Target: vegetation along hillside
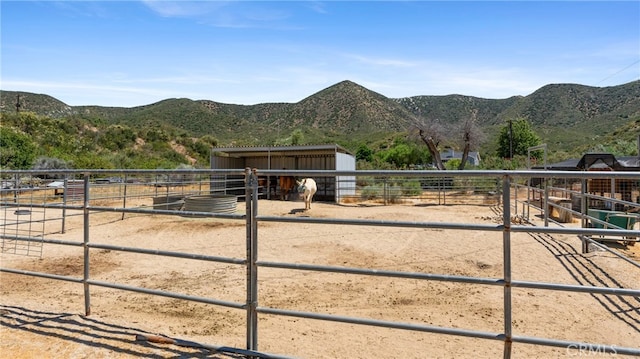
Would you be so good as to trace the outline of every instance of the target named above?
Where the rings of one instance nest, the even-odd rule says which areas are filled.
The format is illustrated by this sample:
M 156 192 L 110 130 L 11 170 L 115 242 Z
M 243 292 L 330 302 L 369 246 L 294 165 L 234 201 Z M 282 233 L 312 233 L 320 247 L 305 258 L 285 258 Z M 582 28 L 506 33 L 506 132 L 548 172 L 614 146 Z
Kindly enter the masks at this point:
M 504 99 L 485 99 L 457 94 L 444 96 L 418 96 L 396 99 L 388 98 L 350 81 L 343 81 L 320 91 L 296 103 L 267 103 L 249 106 L 219 103 L 212 100 L 169 99 L 139 107 L 70 106 L 48 95 L 0 90 L 0 141 L 2 145 L 0 156 L 2 168 L 30 168 L 44 157 L 60 159 L 64 164 L 77 168 L 173 168 L 179 165 L 207 167 L 210 146 L 337 143 L 357 154 L 360 168 L 391 168 L 428 164 L 433 161 L 425 143 L 412 131 L 421 123 L 423 130 L 442 129 L 438 143 L 440 151 L 447 145 L 458 151 L 462 150 L 460 125 L 466 125 L 472 117 L 478 136 L 471 151 L 479 151 L 487 167 L 513 167 L 497 157 L 501 131 L 512 121 L 526 120 L 537 141 L 548 144 L 550 162 L 579 157 L 587 151 L 605 151 L 620 155 L 637 155 L 636 137 L 640 131 L 640 80 L 614 87 L 591 87 L 574 84 L 555 84 L 545 86 L 527 96 L 515 96 Z

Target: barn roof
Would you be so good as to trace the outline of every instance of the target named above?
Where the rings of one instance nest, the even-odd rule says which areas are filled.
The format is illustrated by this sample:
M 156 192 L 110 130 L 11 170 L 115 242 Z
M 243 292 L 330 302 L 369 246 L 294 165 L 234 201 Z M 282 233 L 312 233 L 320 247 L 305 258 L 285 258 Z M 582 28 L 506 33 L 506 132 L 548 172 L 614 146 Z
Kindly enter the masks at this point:
M 273 156 L 282 156 L 298 154 L 299 155 L 323 155 L 341 153 L 352 155 L 348 150 L 336 144 L 325 144 L 321 145 L 295 145 L 273 146 L 257 146 L 235 147 L 216 147 L 212 148 L 212 153 L 220 153 L 235 157 L 247 157 L 264 156 L 268 155 Z
M 603 169 L 608 168 L 617 171 L 640 171 L 640 156 L 626 156 L 616 157 L 612 154 L 606 153 L 587 153 L 580 159 L 572 159 L 553 164 L 546 165 L 546 169 L 551 170 L 577 171 Z M 533 169 L 543 169 L 543 166 L 537 166 Z

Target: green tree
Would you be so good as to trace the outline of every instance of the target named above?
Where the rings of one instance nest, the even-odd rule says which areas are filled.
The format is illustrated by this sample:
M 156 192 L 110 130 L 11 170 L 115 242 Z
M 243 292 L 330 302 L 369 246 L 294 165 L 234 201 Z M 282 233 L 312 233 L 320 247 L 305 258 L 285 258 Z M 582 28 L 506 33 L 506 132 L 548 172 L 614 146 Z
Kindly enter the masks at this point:
M 449 170 L 460 170 L 461 163 L 462 163 L 461 159 L 460 159 L 454 158 L 456 159 L 451 159 L 444 163 L 446 169 Z
M 406 142 L 402 140 L 396 140 L 393 146 L 386 150 L 381 151 L 375 154 L 381 161 L 392 164 L 397 168 L 405 168 L 411 165 L 420 165 L 429 163 L 431 161 L 431 157 L 428 151 L 412 142 Z
M 359 160 L 369 162 L 373 161 L 373 150 L 369 148 L 366 144 L 360 144 L 356 152 L 356 159 Z
M 97 155 L 93 153 L 85 153 L 77 156 L 73 162 L 73 167 L 76 169 L 112 169 L 117 167 L 106 157 Z M 125 168 L 124 166 L 119 168 Z
M 299 145 L 303 143 L 304 139 L 304 134 L 301 129 L 296 129 L 292 132 L 291 139 L 291 144 L 294 145 Z
M 638 148 L 638 144 L 634 141 L 627 141 L 623 139 L 618 139 L 613 140 L 606 144 L 600 143 L 594 144 L 590 146 L 588 152 L 610 153 L 616 156 L 622 156 L 637 155 Z
M 32 164 L 37 154 L 37 147 L 33 140 L 25 133 L 12 128 L 2 126 L 4 127 L 0 127 L 0 168 L 11 169 L 28 169 Z
M 210 144 L 199 139 L 195 141 L 191 142 L 189 148 L 193 150 L 200 158 L 208 160 L 211 150 L 211 146 Z
M 503 158 L 512 158 L 517 155 L 528 155 L 528 148 L 542 144 L 541 143 L 540 137 L 535 133 L 526 119 L 518 118 L 514 120 L 510 120 L 501 128 L 498 140 L 498 146 L 497 155 Z M 540 151 L 536 151 L 531 155 L 536 158 L 541 156 Z
M 113 151 L 117 151 L 118 150 L 134 144 L 137 136 L 135 132 L 130 128 L 126 126 L 120 125 L 112 125 L 107 128 L 99 139 L 99 143 L 106 148 Z
M 146 141 L 148 142 L 165 141 L 169 141 L 171 137 L 169 133 L 163 129 L 161 128 L 151 128 L 146 131 L 147 132 L 142 134 L 142 138 Z
M 207 144 L 211 147 L 213 147 L 217 146 L 219 141 L 214 137 L 211 135 L 204 135 L 198 140 Z

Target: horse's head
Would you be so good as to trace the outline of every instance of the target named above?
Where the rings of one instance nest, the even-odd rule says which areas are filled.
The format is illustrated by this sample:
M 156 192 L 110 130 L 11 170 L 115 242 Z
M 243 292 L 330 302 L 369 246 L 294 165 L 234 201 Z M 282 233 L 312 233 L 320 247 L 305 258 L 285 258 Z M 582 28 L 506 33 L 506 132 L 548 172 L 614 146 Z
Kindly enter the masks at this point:
M 306 179 L 302 179 L 304 180 L 297 180 L 296 182 L 298 186 L 298 192 L 304 192 L 306 188 Z

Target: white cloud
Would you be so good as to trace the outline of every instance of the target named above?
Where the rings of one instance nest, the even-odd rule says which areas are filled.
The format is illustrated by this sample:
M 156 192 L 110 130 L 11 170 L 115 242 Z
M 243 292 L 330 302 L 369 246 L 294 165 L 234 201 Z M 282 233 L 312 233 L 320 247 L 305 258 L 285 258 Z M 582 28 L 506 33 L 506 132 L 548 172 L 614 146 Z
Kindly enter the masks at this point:
M 324 3 L 319 1 L 309 1 L 304 3 L 308 6 L 308 8 L 317 13 L 323 14 L 327 14 L 328 12 Z
M 300 26 L 291 26 L 283 22 L 291 17 L 291 12 L 266 1 L 255 1 L 251 2 L 239 1 L 175 1 L 153 0 L 142 0 L 143 4 L 155 13 L 163 17 L 191 18 L 198 23 L 215 27 L 230 28 L 276 28 L 294 30 Z
M 413 61 L 397 59 L 378 57 L 367 56 L 352 54 L 346 54 L 345 57 L 356 61 L 363 64 L 377 66 L 407 67 L 415 67 L 419 64 Z
M 209 14 L 226 6 L 233 2 L 225 1 L 176 1 L 154 0 L 143 0 L 142 3 L 159 15 L 165 17 L 201 17 Z

